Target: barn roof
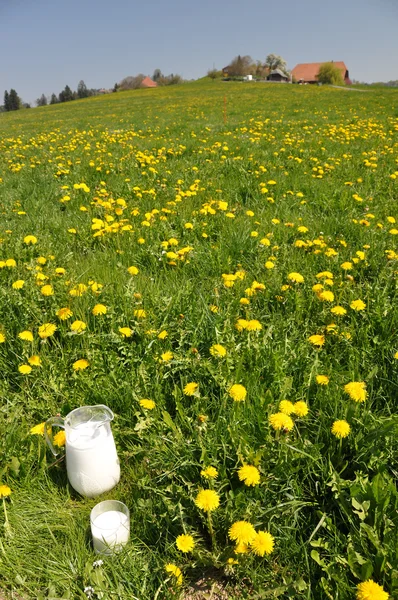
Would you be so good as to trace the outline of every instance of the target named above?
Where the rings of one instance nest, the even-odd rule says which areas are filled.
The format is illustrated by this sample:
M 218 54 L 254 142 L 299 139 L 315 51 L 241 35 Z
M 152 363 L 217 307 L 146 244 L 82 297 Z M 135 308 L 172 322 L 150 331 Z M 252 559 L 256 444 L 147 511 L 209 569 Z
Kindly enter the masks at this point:
M 325 63 L 304 63 L 296 65 L 292 71 L 292 76 L 298 81 L 302 80 L 305 81 L 317 81 L 317 76 L 320 66 Z M 347 71 L 347 67 L 343 61 L 336 61 L 338 62 L 333 62 L 334 66 L 340 70 L 343 78 L 344 79 Z
M 157 87 L 157 83 L 153 81 L 150 77 L 146 76 L 142 81 L 140 87 L 150 88 L 155 87 Z

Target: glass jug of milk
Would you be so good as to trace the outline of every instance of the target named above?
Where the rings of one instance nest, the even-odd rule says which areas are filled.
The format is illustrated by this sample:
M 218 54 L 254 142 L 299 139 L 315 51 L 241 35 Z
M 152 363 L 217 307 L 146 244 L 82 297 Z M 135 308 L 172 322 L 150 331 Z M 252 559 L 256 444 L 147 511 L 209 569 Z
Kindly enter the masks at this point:
M 110 424 L 114 417 L 112 412 L 106 405 L 97 405 L 95 406 L 84 406 L 71 411 L 65 418 L 59 417 L 53 417 L 47 420 L 44 430 L 46 440 L 55 457 L 58 453 L 54 446 L 52 436 L 52 426 L 64 427 L 66 436 L 66 442 L 65 446 L 67 474 L 70 485 L 80 494 L 87 497 L 94 497 L 112 489 L 120 480 L 120 466 Z

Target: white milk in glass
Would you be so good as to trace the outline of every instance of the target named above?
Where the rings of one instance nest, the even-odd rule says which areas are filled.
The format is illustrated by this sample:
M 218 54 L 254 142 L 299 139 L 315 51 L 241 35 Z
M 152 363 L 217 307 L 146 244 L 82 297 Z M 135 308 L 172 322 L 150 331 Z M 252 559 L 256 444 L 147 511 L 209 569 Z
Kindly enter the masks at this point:
M 82 495 L 88 497 L 94 497 L 112 489 L 120 480 L 120 466 L 113 437 L 109 423 L 103 424 L 93 421 L 88 421 L 70 429 L 66 444 L 66 463 L 69 482 L 74 489 Z
M 129 538 L 129 519 L 127 515 L 122 512 L 115 510 L 100 513 L 91 523 L 91 529 L 93 540 L 94 549 L 97 553 L 108 554 L 122 549 L 122 546 L 128 542 Z

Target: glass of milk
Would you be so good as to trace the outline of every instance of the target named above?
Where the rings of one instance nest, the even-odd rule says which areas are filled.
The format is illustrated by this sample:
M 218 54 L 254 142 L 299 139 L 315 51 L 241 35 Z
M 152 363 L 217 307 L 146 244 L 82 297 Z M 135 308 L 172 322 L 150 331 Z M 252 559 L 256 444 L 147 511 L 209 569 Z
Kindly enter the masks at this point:
M 129 511 L 126 505 L 119 501 L 113 500 L 107 500 L 97 504 L 92 510 L 90 516 L 91 529 L 94 549 L 96 553 L 101 554 L 110 555 L 121 550 L 128 541 L 130 534 L 130 516 Z

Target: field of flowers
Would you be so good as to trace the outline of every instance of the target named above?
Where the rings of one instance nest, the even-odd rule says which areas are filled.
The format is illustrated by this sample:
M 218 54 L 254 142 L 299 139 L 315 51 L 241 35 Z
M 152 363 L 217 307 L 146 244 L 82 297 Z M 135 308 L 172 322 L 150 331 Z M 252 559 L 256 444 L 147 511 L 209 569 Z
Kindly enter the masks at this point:
M 306 86 L 193 83 L 171 89 L 144 90 L 0 115 L 0 397 L 0 494 L 2 509 L 0 540 L 0 592 L 13 598 L 58 599 L 276 598 L 385 600 L 398 597 L 398 419 L 397 412 L 398 336 L 397 285 L 398 263 L 398 94 L 391 89 L 364 93 Z M 84 405 L 105 404 L 116 413 L 112 425 L 121 465 L 122 479 L 114 490 L 96 499 L 82 498 L 68 486 L 62 451 L 64 433 L 55 436 L 62 454 L 54 459 L 43 438 L 45 420 Z M 90 542 L 89 513 L 96 502 L 108 498 L 119 499 L 130 507 L 132 540 L 122 553 L 99 561 Z

